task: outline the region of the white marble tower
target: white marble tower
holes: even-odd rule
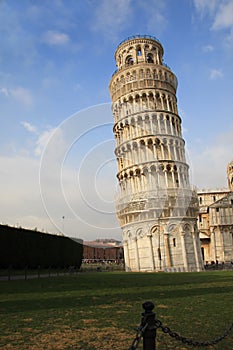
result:
[[[189,169],[185,157],[185,143],[182,137],[181,126],[181,119],[178,114],[176,93],[177,85],[177,78],[163,62],[163,48],[160,42],[154,37],[137,35],[129,38],[118,45],[115,54],[117,69],[111,79],[109,88],[112,100],[112,108],[114,119],[114,133],[116,141],[116,147],[115,152],[118,164],[118,170],[117,177],[119,181],[120,190],[116,203],[116,210],[119,223],[123,231],[124,252],[126,271],[199,271],[203,269],[199,237],[197,226],[198,203],[196,194],[192,190],[189,183]]]

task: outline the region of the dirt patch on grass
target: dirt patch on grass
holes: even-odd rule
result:
[[[113,327],[107,327],[100,330],[93,327],[86,329],[80,329],[72,330],[66,328],[58,332],[36,334],[32,332],[30,339],[26,338],[26,339],[20,334],[14,334],[14,336],[6,337],[4,347],[0,347],[1,349],[14,350],[75,350],[73,349],[82,350],[112,350],[127,349],[131,343],[129,335],[123,331]]]
[[[161,309],[168,308],[169,308],[169,306],[161,304],[156,306],[158,308],[163,308]]]

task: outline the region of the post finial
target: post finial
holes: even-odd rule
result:
[[[142,304],[143,308],[144,309],[146,313],[151,312],[152,312],[152,311],[154,308],[154,304],[152,302],[148,301],[147,301]]]

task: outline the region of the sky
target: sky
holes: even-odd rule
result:
[[[120,42],[133,35],[152,35],[159,39],[164,48],[164,61],[178,77],[178,89],[177,93],[179,114],[182,119],[182,130],[186,145],[186,158],[190,168],[190,182],[199,189],[227,188],[226,166],[233,158],[233,0],[20,0],[0,0],[0,177],[0,223],[90,240],[98,238],[113,238],[121,240],[121,230],[116,220],[114,201],[118,191],[116,179],[117,168],[114,153],[113,119],[111,111],[111,100],[108,88],[111,77],[116,68],[114,53]]]

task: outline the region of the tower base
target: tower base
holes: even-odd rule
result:
[[[177,224],[167,225],[163,223],[162,225],[148,225],[148,221],[137,225],[132,224],[123,228],[123,239],[125,262],[125,270],[135,272],[158,272],[162,271],[167,272],[197,272],[202,271],[204,267],[200,252],[200,244],[198,232],[196,228],[196,224],[191,225],[190,223],[184,222]]]

